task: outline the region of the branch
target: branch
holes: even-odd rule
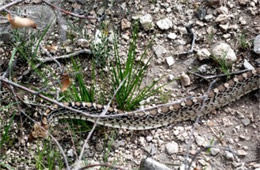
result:
[[[17,0],[15,1],[14,1],[1,7],[0,6],[0,11],[1,11],[7,8],[19,3],[25,0]]]

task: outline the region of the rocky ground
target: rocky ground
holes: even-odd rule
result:
[[[126,58],[133,26],[136,21],[139,25],[137,57],[141,55],[145,48],[152,42],[152,46],[149,50],[144,62],[152,55],[144,85],[165,75],[160,84],[169,83],[161,90],[163,95],[159,95],[148,98],[143,104],[154,104],[170,102],[180,98],[204,93],[209,86],[209,82],[203,81],[187,71],[196,72],[202,75],[221,74],[221,66],[220,59],[225,51],[225,62],[232,66],[230,70],[232,72],[246,68],[256,67],[259,63],[260,45],[260,3],[256,0],[212,0],[200,1],[164,0],[104,1],[67,0],[60,3],[53,1],[47,1],[56,6],[56,8],[52,8],[42,1],[35,0],[22,2],[7,9],[14,14],[21,16],[29,16],[36,21],[38,29],[42,31],[51,22],[49,30],[41,46],[58,46],[54,50],[50,50],[51,55],[58,56],[69,54],[82,49],[90,49],[92,45],[103,43],[101,34],[107,37],[108,45],[113,45],[115,35],[119,35],[119,54],[123,62]],[[185,169],[185,162],[192,162],[192,169],[234,169],[238,170],[255,169],[260,170],[260,125],[259,100],[256,95],[260,91],[247,95],[228,106],[200,119],[197,124],[191,121],[172,125],[154,130],[140,131],[133,131],[104,128],[98,128],[90,140],[83,159],[90,163],[101,163],[105,162],[127,169],[138,169],[143,158],[150,157],[171,169]],[[2,161],[13,167],[36,168],[35,157],[39,156],[38,151],[44,148],[45,139],[28,143],[25,136],[29,134],[29,128],[33,123],[25,119],[14,119],[10,137],[14,140],[9,144],[1,149]],[[55,126],[51,132],[63,147],[71,165],[77,159],[87,134],[82,132],[78,133],[73,137],[66,123]],[[12,53],[12,35],[8,21],[1,14],[0,27],[0,71],[2,76],[7,68]],[[26,74],[28,64],[19,63],[18,57],[12,80],[25,85],[29,88],[41,87],[43,81],[34,75]],[[59,65],[54,62],[44,63],[41,69],[46,76],[55,90],[59,87],[52,82],[58,77]],[[9,122],[13,111],[17,109],[14,105],[0,110],[1,114],[0,127],[4,127],[5,121]],[[12,102],[11,93],[4,88],[0,91],[2,95],[0,103],[1,108]],[[28,103],[47,105],[43,101],[37,100],[24,92],[17,91],[19,96]],[[84,54],[79,57],[86,75],[91,72],[89,56]],[[59,11],[57,7],[73,12],[78,16],[66,15]],[[48,52],[41,50],[36,57],[44,58],[48,57]],[[60,61],[67,71],[73,66],[67,61]],[[23,108],[32,115],[41,109]],[[52,149],[58,152],[58,147],[51,141]],[[91,19],[81,19],[82,15],[91,17]],[[102,69],[106,71],[110,65],[105,65]],[[0,129],[0,137],[5,133]],[[191,43],[195,37],[195,44]],[[102,89],[101,85],[96,88]],[[48,165],[44,165],[47,170]]]

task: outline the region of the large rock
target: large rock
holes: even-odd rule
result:
[[[260,34],[256,36],[254,40],[254,51],[256,54],[260,54]]]
[[[232,48],[231,48],[229,44],[223,42],[219,42],[219,43],[214,44],[211,49],[211,55],[217,60],[222,60],[224,59],[227,63],[231,64],[235,62],[237,59],[236,55]]]
[[[54,11],[49,6],[37,5],[24,5],[26,6],[22,6],[15,10],[18,11],[19,9],[19,13],[21,13],[27,16],[35,21],[37,25],[37,30],[35,29],[27,28],[23,28],[18,31],[23,32],[27,32],[27,33],[39,31],[39,29],[41,34],[47,26],[50,24],[50,26],[48,30],[48,34],[52,29],[54,24],[56,23],[56,19]],[[0,40],[6,43],[11,41],[12,40],[11,33],[12,32],[11,29],[9,22],[7,22],[3,24],[0,24]]]
[[[153,29],[154,25],[152,16],[149,14],[145,14],[145,15],[140,17],[140,24],[142,25],[143,29],[147,31]]]

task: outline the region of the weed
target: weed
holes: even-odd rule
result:
[[[230,72],[230,71],[232,64],[228,63],[226,59],[226,55],[228,54],[224,54],[222,57],[218,57],[218,58],[214,56],[211,57],[218,63],[220,67],[220,71],[224,73],[225,74],[229,74]]]
[[[241,48],[243,50],[247,50],[249,48],[249,44],[247,40],[246,39],[246,35],[243,33],[242,32],[239,38],[239,48]]]
[[[58,167],[60,169],[64,168],[63,167],[63,161],[61,160],[61,156],[59,152],[55,151],[54,148],[52,148],[50,143],[48,141],[44,141],[43,145],[43,149],[41,150],[38,145],[37,151],[38,153],[36,157],[35,156],[36,162],[36,168],[40,170],[45,169],[56,169]]]
[[[91,87],[88,89],[84,80],[84,75],[81,67],[79,64],[79,62],[73,59],[72,60],[73,67],[75,74],[76,72],[75,79],[75,83],[71,85],[71,87],[67,89],[64,93],[65,99],[67,101],[81,101],[90,102],[94,102],[95,94],[95,84],[96,76],[95,69],[95,65],[92,61],[92,78]]]
[[[112,86],[113,90],[112,93],[114,93],[124,79],[126,80],[118,91],[115,97],[116,102],[119,108],[125,110],[131,110],[136,108],[140,103],[142,101],[146,99],[154,94],[158,91],[160,87],[156,88],[155,87],[159,80],[154,81],[145,87],[141,88],[141,84],[143,80],[149,64],[152,57],[150,57],[143,65],[142,62],[143,58],[147,55],[147,47],[144,51],[139,60],[135,63],[136,56],[137,38],[138,28],[137,24],[134,24],[130,46],[128,52],[127,60],[124,67],[123,67],[119,57],[118,47],[116,38],[115,37],[114,48],[115,62],[112,68]],[[152,46],[150,42],[148,47]]]

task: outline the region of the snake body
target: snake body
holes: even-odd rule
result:
[[[207,114],[216,109],[224,106],[238,99],[242,96],[254,90],[259,89],[260,83],[259,75],[260,73],[260,68],[246,72],[236,76],[232,79],[211,90],[206,94],[200,97],[190,97],[178,102],[164,104],[153,107],[132,112],[124,112],[112,107],[107,108],[107,113],[108,117],[94,118],[75,112],[70,111],[62,107],[56,105],[51,109],[46,110],[46,123],[51,124],[60,119],[80,119],[90,121],[101,125],[115,128],[119,128],[135,130],[142,130],[156,128],[168,125],[174,123],[196,118],[198,116]],[[64,103],[64,105],[83,111],[92,115],[100,115],[106,106],[93,103],[77,102],[71,102],[69,103]]]

